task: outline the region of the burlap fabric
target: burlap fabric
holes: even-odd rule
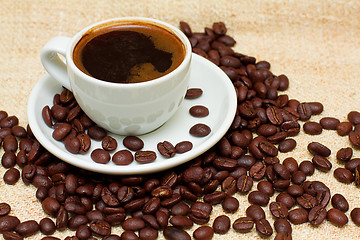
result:
[[[349,1],[284,1],[219,0],[191,1],[138,0],[132,1],[78,1],[74,0],[62,1],[45,0],[41,1],[25,1],[0,0],[0,109],[19,117],[21,126],[26,126],[27,122],[26,108],[29,95],[34,85],[45,72],[40,62],[39,55],[42,46],[51,38],[58,35],[72,36],[85,26],[104,19],[125,16],[141,16],[157,18],[177,26],[180,20],[188,21],[194,31],[203,31],[204,27],[211,26],[214,21],[224,21],[227,25],[229,35],[233,36],[237,42],[235,49],[242,53],[254,56],[259,60],[268,60],[272,65],[272,71],[276,74],[286,74],[290,80],[290,88],[286,92],[290,97],[303,101],[319,101],[323,103],[325,110],[320,116],[316,116],[312,119],[317,122],[321,117],[328,116],[336,117],[343,121],[350,110],[360,110],[360,96],[359,92],[360,80],[360,2],[355,0]],[[360,190],[352,184],[342,184],[333,179],[333,170],[340,165],[336,161],[334,153],[341,148],[349,145],[348,137],[340,137],[333,131],[325,131],[321,136],[309,136],[302,133],[295,138],[299,144],[292,153],[278,155],[281,161],[289,155],[300,161],[312,158],[305,148],[310,141],[319,141],[331,148],[333,152],[330,158],[334,168],[327,174],[317,171],[309,180],[317,179],[326,183],[331,189],[332,194],[340,193],[347,197],[351,208],[360,207]],[[26,186],[20,181],[11,187],[0,180],[0,202],[8,202],[12,208],[11,214],[18,216],[21,221],[32,219],[39,221],[46,216],[41,209],[41,205],[35,196],[35,187]],[[315,228],[307,224],[293,226],[293,239],[360,239],[360,228],[355,226],[352,221],[340,228],[326,221],[319,227]],[[213,239],[261,239],[254,230],[246,234],[241,234],[231,230],[225,236],[215,235]],[[246,196],[236,195],[240,202],[240,208],[235,214],[228,214],[232,221],[245,214],[245,210],[249,205]],[[221,207],[215,205],[210,224],[216,216],[223,214]],[[61,238],[75,233],[67,230],[53,234]],[[274,221],[267,208],[265,208],[270,223]],[[41,239],[42,235],[38,234],[27,239]],[[121,233],[121,227],[115,227],[113,233]],[[354,151],[354,157],[360,157],[360,151]],[[0,176],[4,175],[5,169],[0,167]],[[199,227],[195,225],[189,232]]]

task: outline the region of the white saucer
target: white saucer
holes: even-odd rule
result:
[[[110,161],[108,164],[100,164],[96,163],[89,157],[92,150],[101,147],[101,142],[92,140],[92,145],[90,150],[85,154],[72,154],[65,149],[63,143],[59,142],[52,138],[53,129],[49,128],[42,119],[42,110],[45,105],[53,106],[53,96],[57,93],[61,93],[62,87],[59,83],[47,74],[41,78],[32,90],[28,103],[27,111],[29,124],[33,133],[37,139],[47,150],[60,159],[77,167],[96,172],[108,174],[121,175],[153,173],[171,168],[193,159],[208,150],[222,138],[231,124],[235,115],[237,104],[236,94],[233,86],[230,80],[223,71],[211,62],[193,53],[189,88],[200,88],[204,91],[200,98],[190,100],[185,99],[177,112],[171,119],[158,129],[148,134],[139,137],[144,141],[144,150],[154,150],[157,154],[157,158],[154,162],[146,164],[140,164],[135,161],[129,165],[125,166],[119,166]],[[185,140],[193,142],[193,149],[183,154],[177,154],[172,158],[164,158],[157,150],[157,143],[165,141],[170,141],[173,145]],[[204,137],[194,137],[189,134],[189,128],[198,123],[203,123],[207,125],[211,128],[211,133]],[[209,116],[202,118],[198,118],[192,117],[189,113],[189,108],[195,105],[201,105],[206,106],[209,110]],[[118,140],[118,147],[115,151],[126,148],[122,145],[123,136],[108,134]]]

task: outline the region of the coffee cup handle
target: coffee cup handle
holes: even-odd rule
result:
[[[70,80],[67,71],[66,63],[61,59],[60,60],[59,53],[66,58],[66,50],[71,39],[67,37],[62,36],[58,36],[53,38],[47,42],[45,46],[42,48],[40,56],[42,64],[48,73],[63,86],[68,89],[71,90]]]

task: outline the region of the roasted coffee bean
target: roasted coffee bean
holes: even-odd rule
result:
[[[253,185],[253,179],[250,177],[246,175],[243,175],[239,177],[237,181],[237,188],[240,193],[246,193],[250,191]]]
[[[9,151],[10,152],[16,152],[18,149],[18,142],[15,136],[11,135],[6,136],[3,140],[3,148],[5,151],[5,152]]]
[[[360,158],[354,158],[346,162],[345,167],[347,169],[354,173],[355,173],[356,169],[359,168],[360,164]]]
[[[288,214],[288,210],[284,203],[278,202],[271,202],[269,206],[270,211],[274,217],[279,218],[287,218]]]
[[[236,190],[237,190],[236,187],[236,179],[230,176],[228,177],[222,182],[221,187],[222,191],[228,195],[230,196],[234,194],[235,194]]]
[[[117,142],[115,138],[114,140],[114,138],[110,136],[107,136],[102,139],[102,148],[107,151],[114,151],[117,147]]]
[[[221,191],[215,191],[215,192],[205,195],[203,199],[204,201],[204,202],[208,203],[212,205],[215,205],[222,202],[226,197],[226,193]]]
[[[85,153],[90,149],[91,145],[91,140],[88,134],[82,133],[77,135],[78,141],[79,139],[80,147],[79,152],[81,153]]]
[[[320,123],[323,128],[323,129],[332,130],[336,130],[337,126],[340,122],[337,118],[329,117],[325,117],[321,119],[320,118]]]
[[[303,126],[304,132],[310,135],[318,135],[322,133],[322,127],[319,123],[310,121],[306,122]]]
[[[292,240],[292,236],[291,233],[283,232],[278,232],[275,237],[274,240]]]
[[[266,137],[274,135],[277,131],[277,127],[275,125],[269,124],[264,124],[260,126],[257,130],[257,132],[258,134]]]
[[[353,154],[353,152],[352,148],[348,147],[344,148],[342,148],[338,150],[336,156],[337,160],[344,162],[346,162],[350,160]]]
[[[254,220],[250,217],[241,217],[237,219],[236,219],[232,225],[233,229],[237,232],[244,233],[250,232],[253,229],[254,225]]]
[[[268,119],[271,123],[275,125],[279,125],[283,123],[284,120],[282,115],[280,109],[274,106],[269,106],[266,110],[266,114],[268,118]]]
[[[259,145],[258,146],[259,150],[263,153],[269,156],[275,157],[276,155],[277,157],[278,151],[278,150],[274,145],[269,142],[265,141],[260,141]]]
[[[91,231],[96,234],[101,236],[105,236],[110,235],[111,232],[111,228],[110,224],[103,220],[97,220],[92,222],[91,222],[89,226],[90,226]]]
[[[190,115],[194,117],[199,117],[197,118],[205,117],[209,115],[209,111],[207,107],[201,105],[198,105],[191,107],[189,110]]]
[[[180,29],[184,32],[187,37],[191,37],[192,33],[192,31],[188,23],[183,21],[180,21]]]
[[[311,112],[314,116],[315,115],[322,113],[323,109],[323,105],[319,102],[309,102],[308,104],[310,105]]]
[[[8,151],[4,153],[1,159],[1,163],[4,168],[10,168],[15,166],[16,164],[16,157],[15,153],[11,151]]]
[[[64,123],[57,127],[56,127],[52,134],[52,135],[54,139],[59,141],[65,138],[70,132],[72,128],[72,126],[71,125],[67,123]]]
[[[259,220],[265,218],[265,213],[264,211],[260,206],[256,205],[250,205],[246,210],[246,216],[254,220]]]
[[[54,198],[52,197],[48,197],[42,201],[42,207],[45,213],[49,214],[51,216],[55,216],[59,209],[60,209],[60,205],[58,201]]]
[[[312,143],[308,144],[307,148],[310,153],[314,155],[319,155],[325,157],[327,157],[331,155],[331,150],[322,144],[317,142],[310,142]]]
[[[262,192],[266,193],[267,195],[271,197],[274,193],[275,192],[273,187],[272,183],[271,183],[267,181],[260,181],[257,185],[257,189]]]
[[[106,236],[102,239],[105,240],[121,240],[121,239],[118,235],[112,234],[107,236]],[[145,237],[144,235],[144,239],[147,239]],[[149,239],[151,239],[150,237]]]
[[[192,136],[199,137],[203,137],[209,135],[211,131],[210,127],[205,124],[199,123],[197,124],[196,124],[190,128],[189,132]]]
[[[221,138],[219,142],[216,145],[217,151],[218,149],[218,154],[224,157],[230,157],[231,153],[231,145],[229,141],[228,142],[227,138],[223,137],[224,138]]]
[[[106,130],[105,130],[99,126],[95,125],[93,126],[91,126],[88,130],[88,134],[90,137],[91,138],[97,141],[101,141],[103,138],[107,136]]]
[[[184,153],[190,151],[192,149],[193,145],[190,141],[184,141],[177,143],[175,146],[176,153],[181,153],[179,154]]]
[[[272,235],[273,231],[273,230],[269,222],[265,219],[255,220],[255,226],[257,231],[261,236],[268,237]]]
[[[302,161],[299,166],[299,170],[303,172],[306,176],[310,176],[314,173],[315,167],[311,161],[305,160],[306,161]]]
[[[286,180],[290,179],[290,175],[291,177],[289,170],[284,165],[279,163],[276,163],[272,166],[274,167],[274,171],[277,175],[278,176],[283,179]]]
[[[296,141],[293,139],[286,139],[282,141],[279,144],[278,148],[280,152],[285,153],[292,151],[296,146]]]
[[[135,160],[139,163],[143,164],[150,163],[156,160],[157,157],[155,152],[153,151],[148,150],[146,151],[137,151],[135,154]]]
[[[211,227],[207,226],[200,226],[193,232],[193,236],[195,240],[208,240],[212,239],[214,234],[214,230]]]
[[[93,150],[91,154],[91,158],[94,162],[102,164],[105,164],[109,162],[110,160],[110,154],[105,150],[101,148],[100,148]]]
[[[6,240],[23,240],[23,237],[20,235],[14,232],[3,232],[2,235],[3,233],[3,238]],[[42,240],[44,239],[45,240],[53,240],[51,239],[46,239],[42,238]],[[58,240],[58,238],[55,239]]]
[[[142,219],[133,217],[132,217],[125,219],[125,220],[122,224],[123,229],[127,231],[137,231],[145,227],[146,226],[144,221]]]
[[[305,209],[310,209],[314,208],[317,203],[316,199],[312,196],[309,194],[305,193],[301,196],[296,198],[296,202],[302,207]]]
[[[312,114],[310,104],[308,103],[300,103],[297,108],[297,112],[298,112],[300,116],[300,120],[304,121],[309,120]]]
[[[284,204],[288,209],[290,209],[294,206],[295,202],[295,200],[292,196],[287,193],[282,192],[281,194],[280,192],[276,198],[276,202],[280,202]]]
[[[171,214],[174,215],[181,215],[185,216],[189,213],[190,209],[190,207],[186,204],[182,202],[175,204],[171,209]]]
[[[350,170],[343,168],[336,168],[333,174],[336,179],[340,182],[348,184],[353,182],[354,181],[354,177],[352,172]]]
[[[252,179],[257,180],[259,180],[263,178],[265,174],[266,168],[266,166],[261,162],[257,162],[250,168],[249,173],[249,175]]]
[[[168,226],[163,229],[163,234],[165,238],[165,239],[170,240],[190,240],[191,238],[189,234],[185,231],[181,229],[177,228],[173,226]]]
[[[328,172],[332,167],[332,165],[330,161],[324,157],[323,157],[319,155],[315,155],[312,159],[312,162],[317,169],[324,172]]]
[[[76,230],[80,225],[84,225],[88,223],[89,221],[87,217],[83,215],[75,215],[71,217],[68,223],[68,225],[69,229],[74,230]],[[41,221],[40,223],[40,228],[41,226]]]
[[[75,154],[79,153],[82,146],[80,141],[79,138],[75,137],[69,136],[64,141],[65,148],[71,153]]]
[[[9,168],[5,173],[3,177],[4,182],[7,184],[12,185],[14,184],[19,180],[20,176],[20,171],[17,169],[13,167],[11,168]]]
[[[0,203],[0,216],[4,216],[9,214],[11,210],[11,208],[9,204],[2,202],[4,203]]]
[[[290,195],[294,197],[303,195],[304,191],[304,189],[299,185],[294,184],[290,186],[289,186],[287,190],[287,191]]]
[[[200,97],[203,93],[202,89],[198,88],[191,88],[187,90],[185,97],[185,99],[195,99]]]
[[[232,197],[226,197],[222,203],[222,206],[223,210],[227,213],[233,213],[237,211],[239,207],[239,202],[236,198]]]
[[[333,209],[328,210],[327,215],[327,220],[328,220],[332,223],[338,226],[343,226],[347,224],[348,222],[348,217],[341,211],[337,209],[333,208]]]
[[[355,125],[360,124],[360,113],[357,111],[352,111],[348,113],[347,117],[350,122],[355,126]]]
[[[346,122],[341,122],[336,126],[336,130],[339,136],[343,136],[348,135],[351,131],[353,126],[352,125],[350,122],[348,122],[344,121]]]
[[[308,221],[308,213],[305,209],[301,208],[297,208],[290,211],[289,210],[288,218],[291,223],[296,225],[304,223]]]
[[[283,165],[286,167],[290,173],[294,173],[294,172],[298,171],[299,167],[297,162],[294,158],[290,157],[289,157],[285,159],[284,158]]]
[[[324,220],[326,218],[327,212],[325,208],[322,208],[318,206],[315,206],[315,207],[311,209],[308,215],[308,219],[311,225],[316,226],[320,225]]]
[[[199,183],[204,175],[204,171],[201,167],[197,167],[195,166],[187,169],[183,172],[183,180],[185,183],[196,182],[194,183]]]
[[[218,234],[224,234],[228,232],[230,228],[231,222],[229,217],[225,215],[221,215],[217,217],[216,217],[213,223],[212,227],[214,232]]]
[[[157,148],[161,155],[165,157],[166,158],[170,158],[174,156],[176,152],[176,150],[174,146],[169,142],[167,141],[163,141],[165,142],[160,142],[157,144]]]
[[[351,211],[350,216],[351,218],[354,223],[358,226],[360,226],[360,208],[355,208]]]
[[[252,204],[253,204],[261,206],[266,206],[268,203],[270,199],[269,200],[269,195],[263,192],[259,191],[252,191],[248,196],[248,201]]]
[[[335,208],[344,212],[348,211],[349,207],[349,203],[348,202],[344,196],[340,194],[334,194],[331,199],[332,206]]]
[[[234,159],[229,158],[225,157],[216,157],[213,161],[213,163],[214,167],[220,170],[231,171],[235,170],[237,167],[237,161]]]
[[[276,219],[274,223],[274,227],[277,233],[278,232],[292,233],[292,229],[291,224],[288,222],[289,221],[283,218],[278,218],[280,219]]]
[[[124,149],[117,152],[112,156],[112,161],[117,165],[128,165],[133,162],[134,158],[133,154],[128,150]]]
[[[89,226],[85,225],[83,225],[79,226],[76,230],[76,237],[81,240],[89,239],[91,236],[91,231]]]
[[[351,143],[353,147],[358,148],[360,148],[360,131],[352,131],[349,133],[349,137],[350,143]]]
[[[189,228],[193,226],[193,222],[188,217],[181,215],[178,215],[171,217],[169,221],[173,226],[181,228]]]
[[[153,228],[150,227],[146,227],[144,228],[139,231],[139,235],[140,239],[149,240],[154,240],[158,238],[158,231]],[[121,239],[120,236],[119,239]]]
[[[36,232],[40,230],[39,225],[35,220],[29,220],[27,221],[21,222],[20,224],[16,226],[15,231],[19,234],[24,237],[30,236],[36,233]]]
[[[20,220],[15,216],[14,216],[7,215],[0,218],[0,232],[4,232],[16,230],[14,229],[20,224]]]

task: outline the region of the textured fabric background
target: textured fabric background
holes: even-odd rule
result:
[[[203,31],[204,27],[210,27],[214,21],[222,21],[227,24],[228,34],[236,39],[237,43],[235,49],[239,52],[253,56],[260,60],[266,60],[271,63],[274,74],[286,74],[290,80],[290,87],[286,94],[301,101],[321,101],[324,105],[324,113],[311,119],[316,121],[325,116],[332,116],[344,121],[348,112],[352,110],[360,110],[360,66],[360,2],[355,0],[314,1],[254,0],[200,0],[172,1],[160,0],[108,1],[102,0],[92,1],[78,1],[74,0],[60,1],[49,0],[39,1],[21,0],[23,1],[0,0],[0,109],[19,117],[21,126],[26,126],[27,122],[26,108],[29,95],[34,85],[45,72],[40,62],[39,55],[42,46],[51,38],[58,35],[72,36],[87,25],[109,18],[127,16],[142,16],[156,18],[178,26],[180,20],[188,21],[194,31]],[[333,177],[333,170],[340,165],[335,160],[335,154],[338,149],[349,145],[347,137],[339,137],[335,132],[326,131],[320,136],[309,136],[302,133],[296,137],[298,144],[294,152],[279,155],[281,161],[288,156],[292,156],[300,162],[311,157],[305,148],[310,141],[319,141],[331,148],[333,153],[330,158],[334,168],[327,174],[318,172],[308,179],[318,179],[326,183],[331,189],[332,194],[340,193],[347,197],[351,208],[360,207],[360,190],[352,184],[347,185],[337,182]],[[6,185],[1,178],[0,183],[0,202],[9,202],[12,207],[12,213],[18,216],[21,221],[32,219],[39,221],[46,216],[35,196],[35,187],[26,186],[20,181],[13,186]],[[293,239],[360,239],[360,229],[350,221],[345,227],[340,228],[326,222],[316,229],[307,224],[293,226]],[[261,239],[254,230],[246,234],[240,234],[231,230],[225,236],[215,235],[213,239]],[[228,215],[233,221],[244,214],[248,205],[247,196],[237,196],[240,201],[240,208],[236,213]],[[215,217],[222,214],[221,206],[214,207],[211,224]],[[75,233],[68,230],[54,234],[62,238]],[[27,239],[41,239],[42,235],[38,234]],[[354,157],[360,157],[360,151],[354,151]],[[272,224],[273,220],[268,210],[267,217]],[[0,168],[0,177],[5,173],[4,168]],[[117,227],[114,232],[121,233],[121,227]]]

